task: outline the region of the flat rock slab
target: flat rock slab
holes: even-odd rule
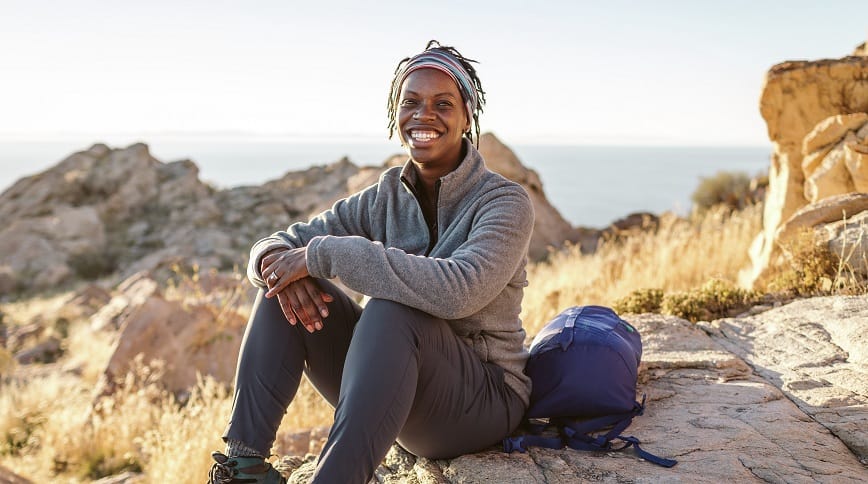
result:
[[[702,325],[715,341],[750,364],[754,372],[778,388],[803,412],[827,428],[846,444],[864,463],[868,463],[868,296],[835,296],[800,300],[755,316],[744,318],[725,319]]]
[[[678,318],[650,314],[626,317],[643,335],[644,352],[639,391],[648,397],[646,414],[637,418],[625,434],[638,436],[647,451],[680,461],[674,468],[666,469],[641,460],[630,451],[602,453],[534,448],[525,454],[515,453],[508,455],[496,449],[447,460],[418,459],[395,446],[377,471],[375,483],[468,483],[685,482],[868,482],[868,470],[838,437],[801,408],[748,358],[743,358],[735,343],[717,341],[724,337],[713,325],[698,326]],[[296,458],[290,482],[307,482],[315,466],[315,456],[304,459]],[[829,303],[847,314],[860,314],[868,309],[868,299],[849,301],[845,298],[832,298]],[[865,348],[864,336],[845,329],[835,335],[854,341],[855,347]],[[829,351],[818,367],[848,363]],[[757,327],[774,312],[770,311],[750,318]],[[854,411],[852,416],[865,418],[864,402],[861,411]],[[786,309],[794,314],[805,314],[805,309]],[[735,320],[725,320],[725,324],[738,326]]]

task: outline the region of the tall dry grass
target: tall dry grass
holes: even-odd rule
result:
[[[79,371],[0,383],[0,463],[37,482],[88,482],[101,476],[128,470],[141,471],[146,483],[202,482],[210,466],[210,451],[223,448],[220,438],[232,404],[229,389],[208,379],[202,379],[183,403],[161,389],[159,382],[160,369],[138,365],[113,396],[99,403],[92,413],[93,389],[113,343],[111,337],[94,334],[84,322],[72,326],[66,354],[59,364],[77,366]],[[637,289],[655,287],[670,291],[686,290],[704,284],[710,277],[734,281],[738,270],[747,263],[747,247],[760,229],[760,209],[752,208],[733,214],[723,210],[710,210],[697,222],[665,218],[657,232],[640,234],[623,241],[604,243],[594,255],[581,255],[576,247],[552,254],[548,262],[530,266],[522,317],[531,336],[561,308],[582,303],[609,304]],[[306,382],[283,419],[282,434],[330,424],[333,411]],[[231,302],[239,312],[249,311],[246,299],[232,296]],[[183,284],[173,289],[177,298],[191,295],[179,289]]]
[[[528,277],[530,284],[525,294],[522,317],[527,333],[532,336],[549,320],[561,310],[569,306],[587,304],[608,305],[638,289],[657,288],[666,292],[687,290],[699,287],[710,279],[718,279],[735,282],[739,271],[748,264],[748,247],[762,228],[762,210],[760,206],[751,206],[742,211],[734,212],[727,208],[718,206],[707,211],[697,220],[687,220],[669,216],[662,217],[658,231],[640,233],[622,240],[610,240],[602,243],[594,254],[583,255],[577,246],[553,253],[547,262],[529,266]]]

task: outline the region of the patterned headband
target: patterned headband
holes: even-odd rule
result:
[[[392,95],[397,99],[401,86],[409,74],[419,69],[428,68],[436,69],[449,75],[458,87],[464,101],[468,121],[473,122],[473,113],[477,109],[478,103],[477,93],[472,80],[469,74],[457,59],[447,53],[433,49],[429,49],[409,59],[398,77],[398,81],[395,85],[396,92]]]

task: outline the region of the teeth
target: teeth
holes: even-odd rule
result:
[[[416,130],[410,132],[411,137],[415,140],[419,140],[424,141],[439,138],[439,134],[433,131],[414,131]]]

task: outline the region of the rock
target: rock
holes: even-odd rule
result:
[[[793,239],[803,230],[812,228],[818,225],[837,221],[851,217],[868,209],[868,193],[850,193],[842,195],[830,197],[819,202],[803,207],[799,210],[776,231],[774,239],[779,244],[785,244]]]
[[[852,55],[855,56],[868,56],[868,42],[863,42],[857,46]]]
[[[802,163],[803,172],[806,178],[805,185],[805,197],[809,203],[815,203],[824,198],[835,195],[868,190],[868,134],[868,113],[854,113],[854,114],[833,116],[819,123],[805,138],[803,145],[803,153],[805,157]]]
[[[822,240],[826,241],[829,252],[836,256],[846,269],[864,278],[868,276],[868,234],[865,233],[868,226],[868,211],[864,211],[853,216],[848,216],[847,220],[842,220],[831,223],[820,225],[816,230]]]
[[[853,57],[834,60],[784,62],[771,68],[767,74],[760,102],[760,111],[767,124],[769,138],[774,147],[769,174],[769,184],[764,209],[763,232],[756,237],[751,249],[751,267],[745,269],[740,276],[741,284],[749,286],[764,280],[768,274],[769,265],[775,258],[777,246],[774,237],[776,230],[808,201],[805,197],[805,174],[802,169],[805,156],[802,151],[806,138],[819,123],[833,116],[868,112],[868,79],[864,75],[868,67],[868,57]],[[824,142],[822,136],[808,143],[809,148]],[[816,166],[819,160],[808,160],[808,164]]]
[[[824,426],[864,462],[868,464],[868,331],[868,296],[838,296],[804,299],[753,317],[720,320],[710,324],[713,339],[751,365],[755,373],[782,390],[789,400],[812,419]]]
[[[157,360],[165,363],[161,382],[169,391],[178,392],[188,389],[196,383],[198,374],[211,376],[219,382],[229,384],[233,381],[237,356],[246,319],[231,309],[222,309],[202,304],[187,304],[168,300],[155,291],[130,308],[121,318],[118,338],[104,373],[105,388],[98,392],[104,394],[113,392],[113,384],[126,375],[136,358],[140,356],[145,364]]]
[[[24,365],[39,362],[51,362],[56,360],[58,355],[61,353],[60,340],[54,337],[49,337],[32,346],[15,353],[15,360],[20,364]]]
[[[90,323],[91,329],[96,331],[105,330],[117,330],[134,310],[142,305],[146,300],[152,296],[160,294],[156,281],[145,272],[140,272],[131,276],[119,284],[115,295],[91,317]]]
[[[11,470],[1,465],[0,466],[0,484],[32,484],[32,481],[29,480],[22,477]]]
[[[730,319],[696,325],[675,317],[649,314],[627,317],[643,335],[644,354],[640,372],[639,393],[648,395],[646,414],[635,419],[626,434],[638,437],[647,451],[680,461],[670,470],[641,461],[629,451],[601,453],[533,448],[526,454],[506,454],[497,448],[448,460],[418,459],[394,445],[375,474],[377,482],[440,483],[538,482],[543,483],[606,482],[864,482],[868,471],[850,449],[861,449],[868,416],[865,362],[868,342],[864,326],[868,312],[868,296],[824,298],[795,303],[742,319]],[[316,465],[314,456],[286,458],[296,464],[290,482],[307,482]],[[828,384],[819,385],[809,379],[829,377]]]
[[[92,482],[92,484],[131,484],[144,482],[145,478],[140,473],[130,472],[126,472],[118,475],[105,477],[101,479]]]
[[[531,259],[538,260],[545,257],[551,247],[561,247],[565,241],[579,241],[579,234],[560,214],[550,203],[545,196],[539,175],[533,170],[525,167],[518,159],[514,152],[505,145],[491,133],[485,133],[479,139],[479,150],[485,161],[488,168],[523,186],[529,194],[532,201],[535,213],[534,231],[530,243],[529,254]]]
[[[18,289],[18,282],[15,273],[11,267],[7,265],[0,265],[0,295],[5,296],[10,295]]]
[[[844,138],[848,132],[857,132],[868,120],[868,113],[862,112],[844,115],[837,115],[831,116],[820,122],[805,136],[802,146],[802,153],[806,156],[820,149],[831,145],[836,144]],[[810,170],[806,170],[806,175],[809,174]]]
[[[330,429],[329,427],[320,427],[290,434],[278,434],[277,439],[274,444],[273,453],[279,455],[302,456],[309,454],[319,454],[327,439]]]

